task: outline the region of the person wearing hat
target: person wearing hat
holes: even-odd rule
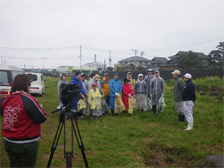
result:
[[[131,96],[133,96],[134,92],[133,93],[133,89],[130,83],[129,84],[130,80],[126,78],[124,79],[124,83],[122,87],[122,100],[125,106],[126,110],[124,111],[125,113],[127,109],[128,111],[129,106],[129,102],[128,101]]]
[[[81,81],[81,72],[76,72],[75,75],[74,74],[70,83],[70,84],[74,84],[79,85],[81,86],[80,93],[82,95],[84,95],[84,101],[86,101],[85,99],[86,95],[84,87]],[[83,116],[82,112],[80,111],[77,112],[77,109],[78,105],[77,105],[79,100],[75,99],[74,101],[73,99],[73,103],[74,103],[71,111],[75,112],[74,114],[76,118],[82,118]]]
[[[183,76],[184,78],[184,82],[185,80],[186,84],[183,90],[182,95],[183,104],[184,112],[185,117],[188,123],[187,129],[184,130],[189,130],[193,129],[193,122],[194,124],[193,115],[193,108],[196,100],[195,87],[195,86],[191,80],[192,77],[191,74],[187,73]]]
[[[131,81],[129,82],[132,87],[133,89],[135,84],[135,79],[132,79],[132,74],[133,73],[129,72],[127,74],[127,79]]]
[[[155,73],[155,78],[152,79],[151,86],[151,90],[152,104],[153,102],[152,108],[154,115],[157,111],[157,107],[159,100],[161,96],[164,96],[165,92],[165,86],[163,78],[161,78],[158,70],[156,70]]]
[[[146,97],[147,99],[148,91],[147,85],[146,83],[143,79],[143,74],[139,74],[138,77],[138,81],[136,81],[134,88],[134,96],[136,99],[137,111],[139,111],[139,110],[143,112],[144,112],[145,104],[142,102],[145,102]]]
[[[176,70],[172,72],[173,76],[175,80],[174,89],[173,88],[173,93],[175,104],[175,108],[177,113],[179,117],[179,122],[184,122],[184,118],[185,120],[183,105],[182,94],[184,87],[183,81],[180,77],[180,71],[178,70]]]
[[[92,78],[93,79],[89,81],[89,90],[93,89],[92,88],[92,84],[95,83],[97,83],[97,87],[99,90],[102,96],[103,95],[104,96],[105,95],[103,90],[102,89],[101,85],[99,81],[100,80],[100,76],[97,74]]]
[[[151,83],[152,79],[156,76],[154,75],[153,74],[153,70],[152,69],[148,69],[148,75],[146,75],[144,79],[147,84],[148,88],[148,98],[151,99],[150,94],[151,96]]]
[[[92,89],[89,91],[88,102],[90,105],[90,109],[92,110],[90,110],[92,115],[92,119],[94,119],[94,116],[96,120],[99,114],[94,110],[96,108],[96,104],[97,98],[97,96],[99,100],[97,101],[101,101],[100,100],[101,95],[99,89],[97,87],[97,83],[93,83],[92,85]]]
[[[62,84],[68,84],[67,80],[66,79],[66,74],[60,74],[59,76],[60,80],[57,85],[58,87],[58,92],[59,106],[58,105],[57,109],[61,109],[62,108],[61,97],[61,88],[60,88]]]
[[[110,97],[110,93],[109,82],[110,82],[109,78],[109,74],[107,72],[106,74],[105,72],[104,77],[101,81],[100,83],[103,91],[105,95],[105,99],[108,106],[109,106]]]
[[[119,79],[119,75],[118,73],[114,73],[113,75],[113,79],[111,80],[109,84],[110,90],[110,101],[109,105],[111,110],[112,116],[114,116],[114,110],[115,96],[119,96],[122,91],[122,83]],[[116,115],[118,115],[117,112]]]

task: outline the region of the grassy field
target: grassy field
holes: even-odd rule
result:
[[[203,96],[197,95],[196,104],[194,108],[194,126],[193,130],[189,131],[184,130],[187,123],[179,123],[177,114],[175,110],[172,89],[170,82],[166,86],[165,100],[166,106],[164,112],[159,114],[153,115],[151,111],[142,113],[135,111],[132,115],[123,113],[116,117],[109,115],[101,117],[96,120],[91,120],[90,115],[83,120],[78,121],[78,123],[85,147],[86,156],[90,167],[180,167],[193,167],[198,165],[202,159],[209,155],[223,155],[223,102],[218,102],[215,97]],[[47,78],[45,95],[42,97],[36,97],[47,112],[49,118],[42,125],[42,136],[40,143],[36,167],[46,167],[51,151],[51,147],[57,129],[59,117],[58,113],[52,114],[49,112],[55,109],[58,105],[57,86],[58,78]],[[59,142],[52,161],[51,167],[66,167],[64,156],[64,146],[63,135],[60,136]],[[73,167],[85,167],[81,153],[75,139],[74,144],[75,147],[74,152]],[[1,148],[1,167],[9,167],[9,160],[7,154],[4,149],[4,142],[1,134],[0,142]],[[202,87],[207,80],[198,80]],[[223,86],[223,80],[219,79],[218,85]],[[69,130],[69,120],[66,120],[67,130]],[[3,119],[1,116],[1,129]],[[214,84],[210,81],[210,85]]]

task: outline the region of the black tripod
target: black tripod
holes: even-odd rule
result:
[[[77,122],[76,117],[74,117],[74,112],[70,111],[66,111],[66,107],[62,108],[64,109],[58,109],[51,112],[52,113],[59,112],[57,111],[62,111],[62,115],[61,113],[59,120],[59,123],[54,140],[51,149],[51,154],[48,163],[47,167],[49,168],[51,164],[52,159],[58,143],[59,137],[60,137],[63,126],[64,126],[64,157],[66,160],[66,167],[72,167],[72,158],[74,157],[73,142],[73,129],[77,140],[78,145],[81,151],[86,168],[88,168],[88,164],[84,150],[85,150],[80,133]],[[71,122],[71,132],[72,150],[70,151],[66,151],[66,137],[65,120],[66,116],[68,117]],[[75,121],[75,125],[74,127],[73,119],[73,117]],[[76,125],[76,130],[75,128]]]

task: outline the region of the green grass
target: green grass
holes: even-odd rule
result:
[[[184,130],[187,123],[179,123],[177,114],[175,110],[172,91],[172,87],[166,86],[165,102],[166,106],[164,112],[159,114],[154,115],[150,112],[141,113],[136,111],[131,115],[122,113],[117,118],[110,115],[98,118],[98,120],[92,120],[88,117],[78,122],[79,127],[85,147],[86,156],[90,167],[143,167],[147,166],[168,167],[184,167],[197,166],[202,159],[209,155],[223,155],[223,102],[217,102],[213,97],[197,95],[196,104],[194,108],[194,126],[193,130],[189,131]],[[42,130],[42,137],[40,143],[36,167],[46,167],[51,151],[51,147],[58,125],[59,113],[51,114],[50,111],[54,110],[58,105],[57,86],[58,78],[47,78],[45,95],[42,97],[36,97],[40,103],[42,103],[44,108],[47,112],[48,118],[45,123],[41,124]],[[57,148],[55,152],[51,166],[54,167],[65,167],[63,134],[61,136]],[[80,150],[75,139],[74,144],[74,152],[73,167],[85,167]],[[1,167],[9,167],[9,160],[7,154],[4,149],[4,143],[2,135],[1,137]],[[69,124],[69,120],[66,120],[66,130],[70,129]],[[1,129],[3,119],[1,116]],[[171,161],[166,161],[169,156]]]

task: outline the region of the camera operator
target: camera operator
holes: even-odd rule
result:
[[[73,75],[72,79],[70,83],[70,84],[74,84],[79,85],[81,86],[80,93],[82,95],[84,95],[84,101],[86,101],[85,98],[86,97],[85,90],[84,88],[81,79],[82,81],[81,72],[76,72],[75,75]],[[81,117],[82,119],[83,115],[81,112],[77,112],[77,106],[78,100],[76,99],[72,102],[74,102],[72,109],[72,111],[76,112],[75,115],[76,118],[80,118]]]
[[[9,157],[10,161],[10,167],[35,167],[38,152],[39,140],[41,136],[41,129],[40,124],[42,124],[47,118],[46,112],[42,108],[42,103],[40,106],[37,100],[33,97],[29,95],[30,85],[30,80],[28,76],[24,74],[18,74],[14,79],[12,83],[11,90],[11,94],[8,96],[0,99],[1,111],[3,114],[3,125],[2,134],[4,137],[5,149]]]
[[[58,105],[57,109],[61,109],[62,108],[61,97],[61,85],[64,84],[68,84],[68,82],[66,80],[66,75],[64,74],[60,74],[59,77],[60,77],[60,81],[58,83],[58,91],[59,103],[59,107]]]

